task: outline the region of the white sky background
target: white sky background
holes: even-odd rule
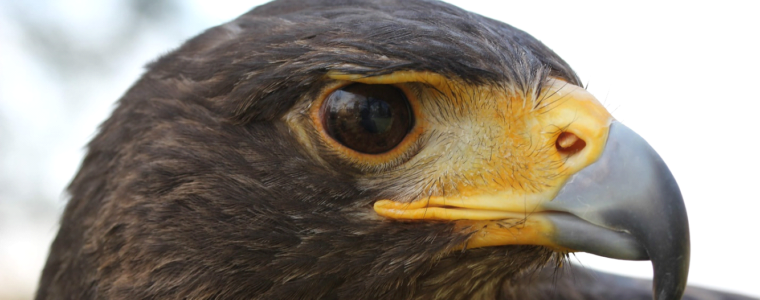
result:
[[[760,3],[751,1],[708,3],[686,2],[638,2],[634,5],[610,1],[468,1],[448,1],[465,9],[506,22],[535,36],[565,59],[616,118],[648,140],[668,164],[682,190],[690,219],[692,250],[689,283],[760,297],[758,283],[760,264],[755,255],[760,243],[757,237],[760,203],[757,188],[760,169],[758,127],[760,64]],[[11,297],[30,298],[57,227],[56,223],[65,201],[63,190],[76,171],[84,153],[83,148],[101,122],[108,117],[113,104],[141,74],[143,65],[208,27],[230,20],[259,3],[227,0],[181,2],[183,15],[164,21],[168,29],[142,30],[127,44],[121,45],[113,58],[107,57],[88,73],[86,69],[73,78],[51,72],[47,61],[37,58],[29,48],[34,42],[9,16],[20,8],[30,18],[53,18],[68,30],[80,34],[73,45],[60,51],[79,53],[87,60],[90,49],[103,46],[98,43],[124,23],[119,2],[91,0],[29,2],[24,5],[0,0],[0,112],[0,299]],[[650,262],[626,262],[579,254],[582,265],[620,274],[652,278]]]

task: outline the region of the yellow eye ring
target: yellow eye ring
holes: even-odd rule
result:
[[[411,128],[396,146],[385,152],[374,154],[359,152],[344,145],[331,136],[325,126],[324,118],[325,118],[323,106],[328,98],[335,92],[357,82],[341,80],[327,86],[323,90],[312,104],[309,112],[310,118],[314,127],[318,132],[326,148],[331,150],[351,165],[365,171],[377,171],[386,169],[402,163],[409,159],[421,146],[420,138],[424,130],[426,123],[421,113],[421,106],[417,96],[409,87],[409,83],[378,83],[392,86],[401,90],[408,100],[414,122]]]

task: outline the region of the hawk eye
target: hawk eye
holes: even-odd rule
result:
[[[379,154],[389,151],[399,144],[411,129],[414,123],[413,116],[408,99],[402,90],[392,85],[375,85],[356,83],[337,90],[330,94],[323,104],[321,113],[323,125],[327,133],[334,139],[345,146],[358,152],[370,154]]]

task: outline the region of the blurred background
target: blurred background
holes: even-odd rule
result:
[[[753,256],[759,247],[760,197],[756,191],[760,175],[758,110],[760,106],[760,40],[759,1],[684,2],[540,1],[449,1],[456,6],[502,21],[529,32],[549,46],[573,66],[591,92],[605,104],[615,117],[647,139],[666,161],[682,189],[691,224],[692,256],[690,284],[760,297],[757,284],[760,261]],[[264,1],[104,0],[0,0],[0,299],[31,299],[67,196],[63,190],[77,170],[88,142],[113,108],[114,103],[142,73],[144,65],[207,28],[232,19]],[[583,266],[636,277],[651,278],[650,262],[625,262],[578,254],[577,258]]]

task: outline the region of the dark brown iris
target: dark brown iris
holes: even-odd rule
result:
[[[345,146],[359,152],[371,154],[377,154],[387,152],[399,144],[411,129],[414,123],[413,116],[408,100],[403,91],[392,85],[373,85],[356,83],[337,90],[328,96],[322,107],[322,120],[324,128],[331,137]]]

